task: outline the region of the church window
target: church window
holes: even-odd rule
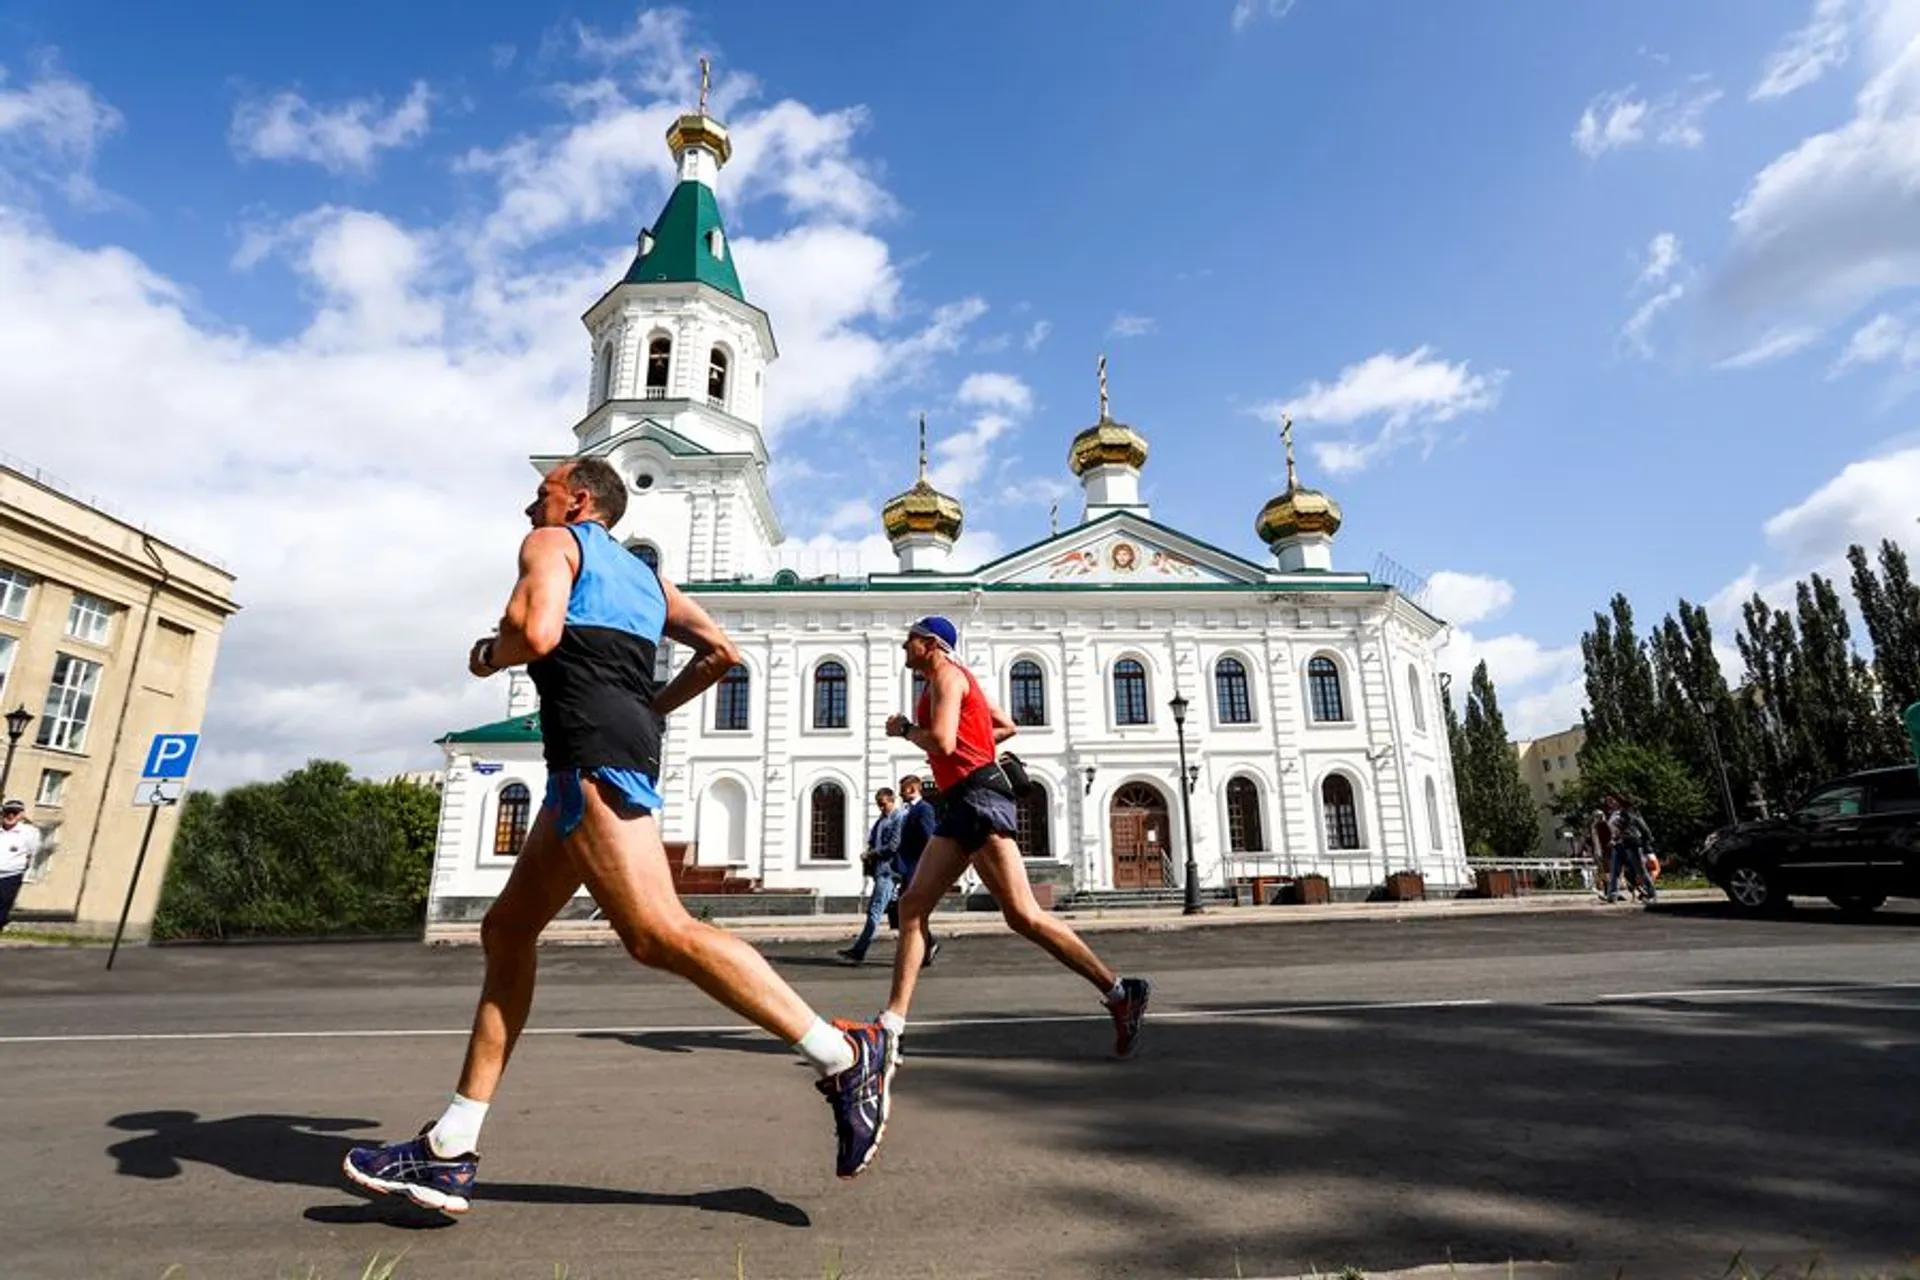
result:
[[[711,349],[708,379],[708,398],[711,405],[717,408],[725,408],[729,365],[728,353],[722,348],[717,346]]]
[[[1444,848],[1443,832],[1436,784],[1432,778],[1427,778],[1424,783],[1425,803],[1430,834],[1431,846],[1435,851]]]
[[[1026,727],[1044,726],[1046,722],[1044,675],[1039,664],[1031,660],[1023,659],[1013,664],[1010,674],[1010,715],[1015,725]]]
[[[1264,852],[1264,834],[1262,829],[1258,791],[1256,785],[1247,777],[1235,777],[1228,782],[1226,792],[1229,846],[1232,853]]]
[[[1250,724],[1253,720],[1247,672],[1242,662],[1235,657],[1222,657],[1215,667],[1217,715],[1222,724]]]
[[[848,723],[848,672],[839,661],[828,660],[820,663],[815,669],[813,684],[813,727],[817,729],[845,729]]]
[[[1046,786],[1035,779],[1025,794],[1016,799],[1016,838],[1023,856],[1030,859],[1051,858],[1050,839],[1051,802]]]
[[[1424,733],[1427,729],[1424,701],[1422,697],[1420,675],[1417,667],[1410,665],[1407,672],[1409,699],[1415,731]]]
[[[596,405],[605,402],[611,398],[613,373],[614,349],[610,342],[601,348],[594,398]]]
[[[660,399],[666,397],[671,359],[672,340],[665,336],[657,336],[649,342],[645,386],[647,399]]]
[[[1144,667],[1139,661],[1129,658],[1116,662],[1113,673],[1115,720],[1118,725],[1142,725],[1151,723],[1148,702],[1147,680]]]
[[[835,782],[821,782],[812,789],[810,811],[808,852],[810,859],[817,861],[844,861],[846,857],[847,808],[845,791]]]
[[[1324,656],[1316,656],[1309,661],[1307,668],[1311,712],[1313,720],[1320,722],[1341,722],[1347,719],[1339,669],[1332,659]]]
[[[493,845],[493,855],[501,857],[512,857],[517,855],[526,837],[531,813],[531,801],[529,789],[521,783],[513,782],[501,789],[498,800]]]
[[[1328,848],[1338,850],[1350,850],[1362,848],[1358,818],[1358,810],[1352,782],[1342,774],[1331,774],[1323,781],[1321,789],[1325,832]]]
[[[725,256],[725,238],[723,230],[717,227],[709,230],[707,238],[709,251],[714,258],[724,260]]]
[[[749,706],[750,678],[745,666],[735,664],[715,687],[715,714],[714,729],[721,731],[746,731],[749,727]]]

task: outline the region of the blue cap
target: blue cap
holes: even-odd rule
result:
[[[957,646],[957,631],[953,624],[944,617],[933,615],[922,618],[909,628],[909,635],[920,635],[933,639],[946,652],[952,653]]]

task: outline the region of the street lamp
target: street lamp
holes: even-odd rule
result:
[[[19,740],[35,717],[22,705],[6,715],[5,721],[8,740],[4,763],[0,768],[0,799],[4,797]]]
[[[1097,772],[1096,765],[1088,764],[1083,768],[1084,782],[1084,788],[1083,795],[1090,795]]]
[[[1731,790],[1726,766],[1712,719],[1684,688],[1676,682],[1673,687],[1685,704],[1698,716],[1707,735],[1720,783],[1720,788],[1729,823],[1738,824],[1739,818]]]
[[[1185,873],[1184,915],[1202,914],[1199,884],[1192,829],[1190,796],[1193,784],[1197,781],[1197,770],[1190,774],[1187,762],[1184,728],[1189,702],[1177,689],[1169,704],[1176,728],[1181,776],[1188,783],[1181,796],[1186,858]]]

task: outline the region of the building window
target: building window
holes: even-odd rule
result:
[[[1017,726],[1030,727],[1044,726],[1046,722],[1044,675],[1038,663],[1023,659],[1014,663],[1010,672],[1010,717]]]
[[[1565,755],[1557,757],[1559,769],[1565,772],[1568,768],[1568,759]]]
[[[1323,655],[1309,660],[1307,669],[1312,719],[1318,722],[1342,722],[1347,719],[1339,669],[1333,660]]]
[[[725,408],[729,366],[729,357],[724,349],[717,346],[711,349],[708,377],[708,387],[707,392],[710,405],[717,408]]]
[[[531,816],[531,800],[529,788],[516,781],[503,787],[499,794],[492,853],[498,857],[515,857],[525,841]]]
[[[77,591],[72,598],[67,626],[67,635],[87,643],[104,646],[108,643],[115,606],[108,602]]]
[[[1432,778],[1427,778],[1424,784],[1425,805],[1429,827],[1431,846],[1436,851],[1444,848],[1443,830],[1436,784]]]
[[[1321,788],[1326,836],[1329,849],[1352,850],[1362,848],[1357,807],[1353,785],[1344,775],[1332,774],[1324,780]]]
[[[714,729],[724,731],[743,731],[749,728],[748,706],[750,689],[750,678],[745,666],[735,664],[716,686]]]
[[[653,544],[643,541],[637,541],[628,546],[630,553],[645,564],[658,575],[660,556],[658,549]]]
[[[601,348],[599,366],[595,389],[595,404],[604,403],[611,398],[613,372],[614,350],[612,344],[608,343]]]
[[[83,750],[101,670],[100,664],[61,653],[56,655],[52,679],[36,739],[38,746],[77,752]]]
[[[670,338],[660,335],[649,342],[645,386],[645,397],[649,399],[665,398],[668,388],[672,343]]]
[[[815,669],[813,684],[813,727],[817,729],[845,729],[848,722],[848,677],[846,668],[837,661],[822,661]]]
[[[20,571],[0,564],[0,617],[22,622],[26,616],[28,601],[34,580]]]
[[[1035,779],[1026,793],[1016,799],[1017,830],[1016,838],[1024,857],[1031,859],[1051,858],[1050,839],[1050,825],[1051,803],[1046,787]]]
[[[1258,788],[1249,778],[1235,777],[1228,782],[1226,792],[1229,846],[1232,853],[1263,852],[1265,844],[1261,821]]]
[[[9,675],[17,644],[13,637],[0,635],[0,690],[4,690]]]
[[[726,249],[724,231],[720,228],[716,227],[709,230],[707,238],[709,252],[715,259],[724,260]]]
[[[1216,713],[1220,722],[1226,724],[1248,724],[1253,722],[1247,674],[1244,665],[1235,657],[1222,657],[1216,665]]]
[[[1424,733],[1427,729],[1425,708],[1421,690],[1421,678],[1417,667],[1409,666],[1407,674],[1409,699],[1415,731]]]
[[[71,774],[65,771],[49,769],[42,772],[35,802],[39,807],[59,807],[63,805],[65,789]]]
[[[920,715],[920,710],[927,695],[927,680],[923,673],[916,671],[911,674],[910,689],[910,704],[908,710],[910,718]]]
[[[1543,774],[1552,771],[1553,761],[1551,757],[1543,757],[1541,763],[1542,770]]]
[[[1114,667],[1113,678],[1116,723],[1120,725],[1144,725],[1150,723],[1146,672],[1139,660],[1121,659]]]
[[[810,859],[817,861],[844,861],[846,856],[846,793],[837,783],[821,782],[812,789],[808,852]]]

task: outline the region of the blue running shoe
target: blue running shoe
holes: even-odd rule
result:
[[[816,1085],[832,1106],[837,1136],[836,1173],[845,1180],[863,1172],[876,1156],[883,1137],[890,1108],[890,1082],[897,1064],[896,1037],[879,1024],[859,1024],[837,1021],[834,1025],[845,1033],[855,1052],[855,1064],[841,1073],[819,1080]]]
[[[433,1127],[430,1123],[413,1139],[372,1148],[355,1148],[349,1151],[343,1163],[344,1173],[351,1182],[374,1193],[403,1195],[418,1206],[451,1214],[467,1212],[477,1173],[478,1155],[471,1153],[451,1159],[441,1158],[432,1151],[427,1135]]]
[[[1107,1004],[1115,1023],[1116,1033],[1115,1056],[1124,1059],[1130,1057],[1137,1047],[1152,988],[1148,980],[1140,978],[1126,978],[1121,981],[1122,999]]]

